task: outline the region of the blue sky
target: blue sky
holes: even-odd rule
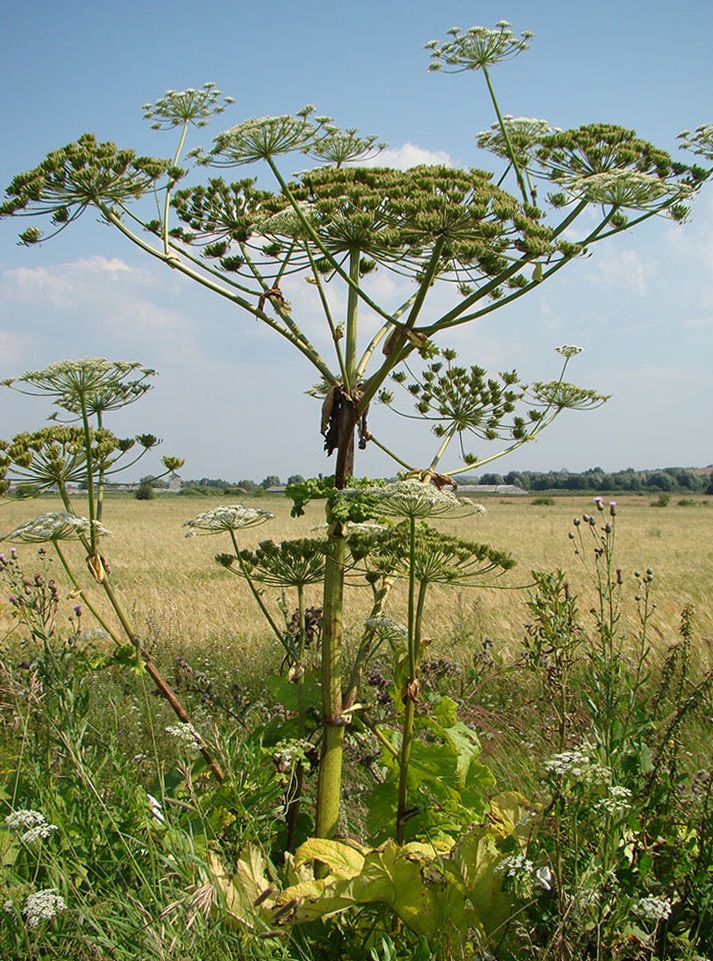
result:
[[[530,51],[492,71],[504,113],[545,118],[559,128],[602,120],[630,127],[662,148],[678,154],[677,133],[713,119],[713,14],[708,0],[681,2],[675,11],[659,0],[577,3],[566,0],[500,0],[493,2],[371,0],[346,5],[327,0],[176,2],[66,3],[30,0],[15,7],[0,69],[3,85],[0,184],[86,131],[145,153],[168,155],[174,145],[169,135],[149,130],[139,107],[165,92],[213,81],[237,103],[192,142],[205,144],[222,128],[247,117],[292,112],[311,102],[344,126],[354,126],[389,143],[394,163],[416,158],[467,167],[492,165],[490,157],[476,150],[474,136],[494,121],[481,75],[429,74],[423,44],[454,26],[492,25],[501,18],[536,34]],[[72,229],[38,248],[21,248],[15,238],[27,221],[0,221],[0,378],[66,358],[92,356],[140,361],[159,370],[154,392],[112,425],[119,435],[148,430],[164,438],[163,452],[187,457],[183,475],[236,478],[332,472],[319,435],[319,405],[304,394],[315,378],[302,359],[255,322],[145,258],[89,215]],[[539,441],[499,462],[492,470],[705,466],[713,461],[711,414],[713,382],[713,191],[712,183],[697,199],[690,222],[681,226],[660,218],[597,247],[532,294],[442,342],[458,348],[462,361],[498,370],[516,368],[525,380],[549,379],[557,373],[556,345],[572,342],[585,348],[572,370],[572,380],[614,396],[592,414],[565,414]],[[0,437],[38,425],[47,413],[43,403],[4,392],[0,397]],[[433,437],[410,433],[380,410],[372,415],[381,436],[398,442],[408,460],[426,463],[433,452]],[[362,473],[392,473],[392,467],[377,453],[367,453],[357,465]],[[297,296],[303,322],[312,330],[321,322]]]

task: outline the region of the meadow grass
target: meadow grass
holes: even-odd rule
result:
[[[114,535],[102,545],[116,585],[146,642],[160,655],[185,649],[217,653],[260,672],[280,659],[280,650],[270,639],[245,582],[215,564],[215,554],[232,549],[226,535],[185,538],[184,521],[213,506],[234,501],[230,496],[191,498],[165,494],[142,502],[129,495],[109,495],[105,509],[105,523]],[[590,496],[558,496],[550,506],[533,504],[534,497],[484,497],[485,513],[454,521],[443,520],[434,524],[445,531],[510,552],[518,566],[489,586],[457,589],[434,587],[430,594],[426,625],[433,653],[467,661],[486,635],[495,639],[502,654],[512,654],[519,648],[527,618],[526,601],[532,571],[562,569],[584,612],[593,605],[597,593],[569,535],[574,517],[595,509]],[[656,579],[653,637],[666,644],[675,637],[683,607],[694,606],[698,641],[705,661],[713,654],[713,515],[708,498],[700,496],[683,506],[652,508],[653,499],[641,496],[617,496],[617,561],[624,578],[624,592],[636,594],[634,571],[652,568]],[[273,512],[274,518],[262,526],[239,532],[240,547],[253,548],[260,540],[319,536],[324,519],[322,503],[310,502],[302,518],[289,517],[290,502],[282,496],[266,496],[258,501],[245,500]],[[58,500],[46,496],[37,501],[4,500],[0,506],[0,531],[5,532],[40,512],[62,509]],[[348,592],[346,624],[355,633],[370,607],[370,590],[351,587]],[[405,589],[396,583],[389,600],[390,613],[397,618],[404,613]],[[32,566],[35,547],[28,545],[19,547],[26,571]],[[279,590],[267,587],[265,597],[279,615]],[[0,602],[0,631],[11,627],[8,606]],[[87,587],[100,609],[105,610],[99,591],[88,580]],[[307,604],[321,604],[318,586],[308,591]],[[635,627],[631,615],[622,627],[631,630]],[[62,573],[55,561],[55,575],[61,583]]]
[[[420,722],[428,733],[437,709],[457,698],[459,717],[480,739],[483,760],[496,779],[491,791],[516,791],[527,800],[528,818],[544,804],[546,815],[528,841],[527,858],[505,838],[498,855],[508,873],[520,865],[524,878],[503,881],[507,909],[489,955],[476,953],[454,921],[443,923],[459,937],[427,945],[404,925],[393,943],[394,916],[385,905],[366,904],[329,924],[275,928],[271,907],[254,913],[266,894],[292,883],[282,865],[289,780],[282,755],[290,740],[289,716],[267,682],[282,660],[243,581],[216,564],[214,554],[231,549],[223,535],[185,538],[184,521],[231,499],[163,496],[144,502],[129,496],[108,497],[104,520],[114,536],[101,544],[114,581],[142,636],[185,700],[192,722],[217,752],[229,778],[219,785],[175,734],[175,719],[146,674],[131,675],[121,661],[102,658],[93,644],[63,643],[67,625],[58,620],[51,644],[30,644],[22,660],[0,643],[0,808],[41,813],[53,824],[40,848],[20,839],[0,816],[0,905],[0,955],[41,961],[113,958],[316,961],[321,958],[447,961],[485,955],[503,961],[528,961],[539,956],[630,961],[646,956],[692,961],[691,945],[710,950],[713,783],[709,772],[712,677],[681,643],[680,611],[690,603],[698,613],[691,637],[707,661],[712,661],[713,509],[702,496],[689,505],[652,509],[649,497],[618,498],[615,562],[623,571],[622,631],[636,632],[635,570],[653,569],[657,608],[647,633],[661,657],[651,658],[642,647],[621,662],[587,612],[600,600],[568,535],[576,517],[597,512],[590,498],[578,495],[535,506],[534,497],[485,499],[486,513],[437,527],[512,552],[519,562],[498,588],[433,590],[427,617],[433,646],[423,665]],[[372,843],[386,767],[373,767],[379,755],[371,726],[350,728],[340,833]],[[319,536],[323,505],[309,503],[305,517],[293,521],[286,498],[266,497],[251,502],[276,514],[268,524],[240,532],[240,546],[253,547],[259,540]],[[540,617],[527,607],[530,570],[564,569],[590,639],[552,615],[562,597],[540,607]],[[246,887],[247,925],[228,923],[214,865],[240,866],[245,851],[257,866],[260,897]],[[365,717],[386,735],[399,727],[393,699],[379,700],[378,676],[393,677],[386,649],[364,685]],[[0,504],[0,532],[61,505],[44,497],[36,502],[7,500]],[[447,743],[435,746],[440,765],[425,775],[415,810],[434,814]],[[369,607],[370,592],[350,587],[346,614],[355,634]],[[519,657],[528,620],[543,628],[544,659]],[[57,917],[35,923],[28,914],[30,899],[51,896],[63,904]],[[303,787],[304,832],[309,833],[315,778],[307,774]],[[461,804],[450,831],[468,836],[475,814]],[[16,549],[30,579],[41,559],[29,543]],[[405,590],[395,586],[388,614],[403,620]],[[487,634],[494,638],[495,659],[475,659]],[[12,627],[11,608],[5,599],[0,628]],[[632,944],[646,945],[648,954],[619,952]],[[534,883],[535,869],[547,872],[542,890]],[[67,595],[56,558],[50,569]],[[583,523],[588,563],[594,545]],[[263,596],[279,612],[275,589]],[[61,607],[64,618],[78,599],[70,598]],[[93,604],[102,598],[88,579]],[[269,887],[260,866],[270,862]],[[439,910],[449,907],[447,886]],[[316,587],[307,603],[321,602]]]

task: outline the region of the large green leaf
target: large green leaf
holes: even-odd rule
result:
[[[314,858],[337,868],[338,873],[330,874],[327,878],[301,882],[283,891],[278,899],[280,910],[290,907],[293,919],[301,922],[327,917],[355,905],[381,903],[391,908],[411,930],[432,940],[444,929],[480,928],[476,913],[468,902],[457,874],[447,860],[427,845],[409,844],[400,847],[391,841],[380,847],[362,853],[341,842],[312,839],[298,849],[294,860],[297,867]],[[353,873],[361,861],[358,873]]]

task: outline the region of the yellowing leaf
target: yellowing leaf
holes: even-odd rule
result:
[[[327,865],[335,878],[350,878],[359,874],[364,864],[364,853],[369,849],[353,844],[318,838],[311,838],[301,845],[295,853],[294,865],[297,870],[306,862],[316,860],[320,861]]]

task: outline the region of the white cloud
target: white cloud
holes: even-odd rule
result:
[[[363,165],[388,167],[403,170],[420,165],[454,166],[450,156],[446,151],[432,151],[408,142],[397,148],[388,148],[384,150],[376,157]]]
[[[0,342],[0,360],[15,364],[29,353],[45,354],[51,346],[56,356],[91,352],[107,355],[117,350],[152,354],[142,362],[196,359],[196,322],[186,313],[185,290],[180,291],[158,271],[132,265],[117,257],[94,256],[54,265],[30,268],[18,267],[4,271],[0,285],[0,306],[4,315],[3,338]]]
[[[105,297],[110,286],[115,286],[129,280],[136,282],[143,278],[145,283],[145,273],[130,266],[118,257],[109,259],[99,256],[94,256],[71,262],[45,267],[26,268],[16,267],[3,272],[3,296],[24,302],[47,303],[60,310],[72,310],[82,303],[100,296]]]

